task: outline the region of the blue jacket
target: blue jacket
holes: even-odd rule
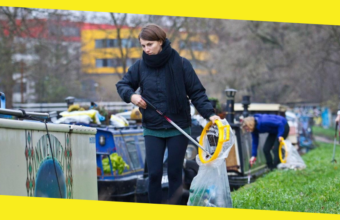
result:
[[[278,115],[262,114],[254,114],[254,117],[257,122],[257,123],[253,132],[252,133],[252,156],[257,156],[257,152],[259,139],[259,133],[264,133],[275,134],[278,138],[283,135],[287,121],[286,118]]]
[[[167,101],[166,87],[165,66],[157,69],[149,67],[145,64],[143,60],[139,60],[130,67],[124,76],[123,79],[116,84],[117,90],[120,96],[125,102],[130,103],[131,96],[139,86],[142,88],[141,93],[142,97],[144,97],[154,105],[158,109],[165,114],[175,123],[182,128],[186,128],[191,126],[190,103],[189,104],[189,98],[202,117],[207,119],[215,113],[212,105],[205,93],[205,89],[201,83],[192,66],[187,59],[183,58],[184,80],[186,93],[188,97],[184,111],[180,114],[172,114],[167,112]],[[154,110],[148,106],[146,109],[139,108],[142,114],[142,119],[143,127],[150,129],[166,129],[174,127]]]

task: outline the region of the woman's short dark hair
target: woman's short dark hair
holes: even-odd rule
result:
[[[147,24],[147,25],[143,27],[138,37],[139,41],[141,39],[149,41],[160,41],[165,42],[166,38],[166,34],[164,30],[160,27],[158,25],[154,24],[150,23],[152,24]]]

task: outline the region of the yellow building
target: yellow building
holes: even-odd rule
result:
[[[123,76],[129,67],[141,57],[142,51],[138,39],[140,28],[123,27],[118,29],[114,26],[110,25],[86,24],[82,27],[81,35],[82,51],[82,64],[83,72],[88,74],[97,84],[100,89],[97,92],[99,93],[103,100],[115,100],[119,102],[120,98],[116,93],[115,85]],[[205,74],[209,73],[208,69],[199,65],[199,63],[204,62],[209,59],[209,54],[205,48],[205,41],[200,39],[200,35],[188,38],[187,33],[183,32],[172,41],[172,45],[181,55],[189,60],[193,66],[197,74]],[[218,40],[216,36],[212,35],[210,37],[210,41],[217,43]],[[121,40],[121,45],[119,45],[119,37]],[[122,69],[125,64],[125,71]],[[215,73],[215,71],[210,71],[210,73]]]
[[[138,34],[138,30],[134,30],[124,27],[119,30],[110,25],[88,25],[83,28],[81,33],[82,49],[82,60],[83,72],[91,74],[107,74],[124,73],[123,69],[122,60],[126,60],[126,65],[131,66],[136,60],[140,58],[141,53],[141,49],[137,38]],[[118,45],[118,35],[121,39],[121,46]]]
[[[141,57],[142,51],[137,37],[140,29],[133,29],[128,27],[124,27],[118,30],[115,26],[107,25],[97,25],[89,24],[82,27],[81,39],[83,47],[82,52],[83,53],[82,58],[83,72],[91,74],[107,74],[124,73],[127,69],[130,66]],[[187,37],[187,33],[181,33],[179,37],[172,42],[172,46],[180,53],[180,55],[190,60],[197,74],[204,74],[208,72],[200,67],[195,60],[201,61],[201,62],[209,59],[209,53],[204,48],[205,42],[197,36],[191,37],[189,41],[186,41]],[[210,38],[211,41],[217,43],[217,37],[212,35]],[[126,70],[123,72],[123,60],[126,60]],[[121,46],[118,45],[118,35],[121,39]]]

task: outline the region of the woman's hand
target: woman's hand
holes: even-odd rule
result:
[[[221,118],[219,116],[215,115],[211,116],[209,119],[211,122],[212,120],[212,125],[214,125],[216,120],[221,120]]]
[[[252,166],[256,161],[256,157],[252,156],[249,161],[249,162]]]
[[[338,114],[335,120],[335,122],[339,123],[340,119],[340,114]]]
[[[278,139],[279,141],[279,143],[283,141],[284,140],[283,137],[280,136]]]
[[[147,105],[145,101],[142,99],[141,95],[135,94],[134,93],[131,97],[131,102],[135,105],[144,109],[146,109]]]

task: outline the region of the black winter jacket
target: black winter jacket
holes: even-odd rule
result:
[[[205,119],[209,119],[210,116],[215,114],[211,103],[205,93],[205,89],[196,74],[191,64],[187,59],[183,58],[184,78],[186,93],[188,97],[185,109],[182,113],[178,114],[168,113],[167,108],[166,80],[164,67],[157,69],[148,67],[143,60],[139,60],[130,67],[124,77],[116,84],[117,90],[121,98],[127,103],[131,102],[130,98],[140,86],[141,88],[141,96],[151,102],[154,106],[165,114],[175,123],[181,128],[185,128],[191,126],[190,103],[189,104],[189,98],[197,110]],[[142,121],[143,127],[150,129],[166,129],[174,127],[154,110],[150,106],[145,109],[139,108],[139,109],[142,114]]]

